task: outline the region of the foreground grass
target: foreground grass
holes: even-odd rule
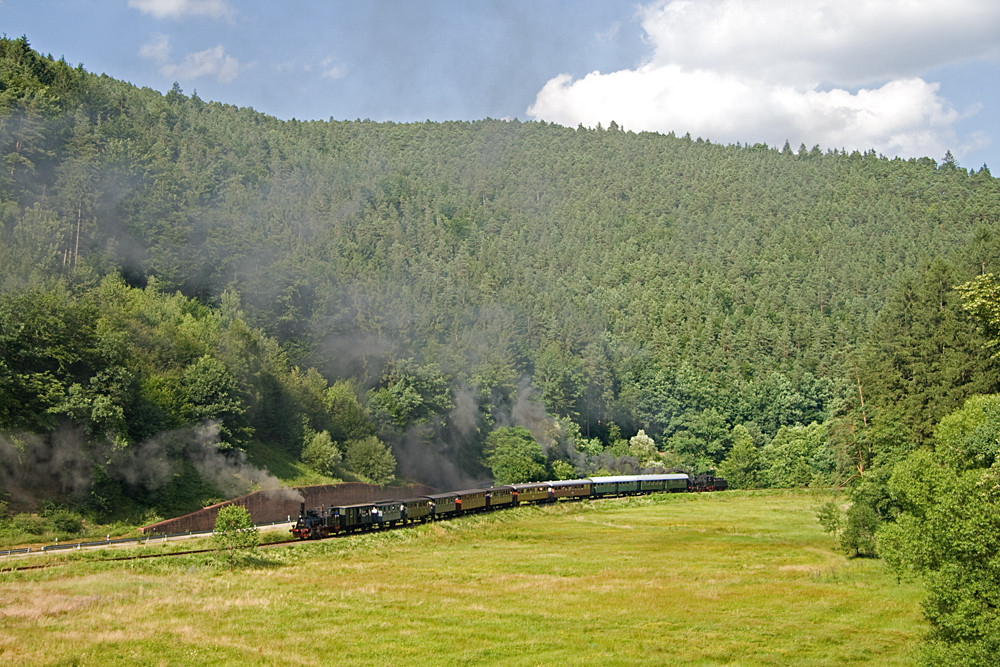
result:
[[[873,664],[908,664],[910,651],[926,628],[920,616],[919,590],[891,579],[877,560],[849,560],[834,552],[815,520],[816,497],[798,492],[739,492],[605,501],[519,509],[406,530],[263,551],[245,569],[230,573],[203,556],[120,563],[72,562],[44,571],[0,574],[0,662],[7,664],[476,664]]]

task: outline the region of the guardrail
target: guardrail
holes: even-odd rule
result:
[[[202,536],[209,536],[215,533],[212,529],[208,531],[190,531],[178,533],[150,534],[136,537],[111,539],[109,535],[105,540],[81,542],[59,543],[58,540],[53,544],[32,548],[31,547],[5,550],[0,550],[0,556],[18,555],[36,552],[48,552],[97,547],[131,543],[139,545],[157,540],[165,541],[172,538]],[[256,524],[256,527],[265,527],[285,524],[291,521],[276,521],[268,523]]]
[[[97,541],[68,543],[48,545],[42,546],[39,550],[43,552],[50,551],[72,549],[77,549],[119,544],[134,542],[138,544],[142,542],[142,538],[127,538],[113,539],[108,538],[105,540]]]

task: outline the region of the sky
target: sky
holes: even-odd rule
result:
[[[400,122],[513,118],[592,127],[615,121],[626,130],[686,134],[724,144],[764,144],[875,151],[888,157],[930,157],[940,162],[949,150],[961,167],[977,169],[985,164],[1000,176],[1000,0],[465,0],[0,0],[0,32],[13,39],[25,35],[33,48],[94,72],[165,92],[175,83],[203,99],[250,107],[278,118],[393,121]]]

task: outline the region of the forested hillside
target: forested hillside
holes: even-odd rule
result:
[[[701,471],[723,462],[736,442],[763,458],[759,483],[845,481],[875,457],[868,421],[882,409],[907,444],[928,440],[935,422],[972,394],[997,390],[996,366],[952,287],[998,267],[1000,184],[985,168],[967,172],[950,159],[903,160],[810,147],[723,146],[688,137],[510,121],[398,124],[363,121],[287,122],[173,89],[164,96],[35,53],[24,38],[0,42],[0,425],[8,452],[41,438],[50,452],[60,428],[81,434],[83,451],[138,451],[161,434],[210,423],[219,431],[216,446],[280,467],[301,459],[321,474],[383,481],[395,474],[435,484],[488,479],[495,443],[518,441],[513,427],[526,426],[538,448],[522,458],[552,476],[569,476],[655,464]],[[145,507],[161,502],[101,456],[86,456],[98,480]]]

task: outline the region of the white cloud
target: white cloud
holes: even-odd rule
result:
[[[157,34],[140,48],[139,55],[145,58],[152,59],[160,64],[159,73],[175,80],[185,80],[208,76],[213,76],[224,83],[234,80],[243,68],[237,59],[226,54],[223,46],[219,45],[209,49],[189,54],[178,64],[169,62],[170,50],[169,38],[165,35]]]
[[[793,3],[786,0],[669,0],[656,3],[641,10],[643,26],[654,46],[653,64],[676,64],[689,69],[702,68],[801,84],[815,80],[845,86],[916,76],[930,68],[968,58],[1000,56],[1000,3],[981,0],[819,0]]]
[[[236,78],[240,71],[241,67],[237,59],[225,54],[224,48],[219,45],[212,48],[189,54],[185,58],[180,64],[165,64],[160,69],[161,73],[168,77],[178,80],[192,79],[205,76],[215,76],[219,81],[224,83],[229,82]]]
[[[334,80],[342,78],[348,73],[346,67],[340,65],[332,58],[326,58],[321,64],[321,75],[322,77]]]
[[[653,52],[648,62],[634,69],[605,74],[594,72],[576,81],[566,74],[550,79],[527,112],[532,116],[568,125],[617,122],[628,129],[686,133],[723,143],[816,144],[831,148],[874,149],[890,155],[939,157],[950,147],[957,155],[962,147],[952,128],[962,115],[938,94],[938,85],[920,78],[928,69],[964,59],[1000,57],[1000,3],[965,0],[819,0],[807,3],[790,3],[783,0],[663,0],[639,11]]]
[[[346,70],[339,66],[333,66],[324,70],[322,74],[324,78],[332,79],[333,80],[343,78],[346,74]]]
[[[614,22],[608,30],[597,34],[596,36],[599,41],[605,43],[612,43],[617,40],[621,31],[621,21],[617,22]]]
[[[233,16],[234,12],[225,0],[129,0],[128,5],[133,8],[160,19],[167,18],[177,18],[188,15],[199,16],[206,16],[214,18],[228,18]]]
[[[170,53],[170,47],[168,35],[156,34],[151,36],[150,41],[145,44],[140,48],[139,55],[144,58],[151,59],[158,62],[165,62],[169,59]]]

